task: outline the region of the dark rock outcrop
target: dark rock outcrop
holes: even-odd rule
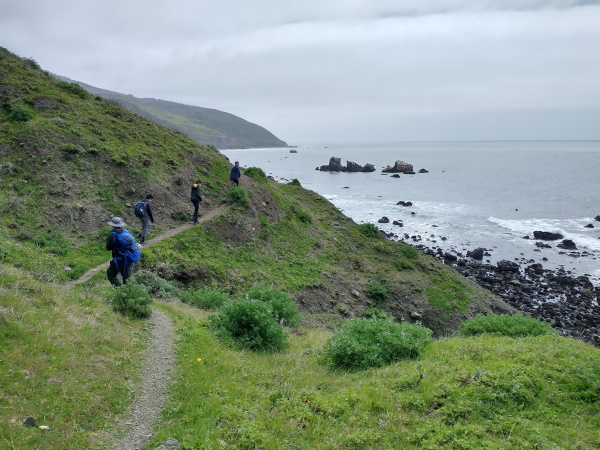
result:
[[[389,223],[389,221],[390,221],[388,217],[384,216],[378,220],[378,223]]]
[[[535,240],[536,239],[543,240],[551,240],[549,241],[561,239],[564,237],[559,233],[548,232],[542,231],[535,231],[533,232]]]
[[[347,161],[344,167],[341,162],[341,158],[331,157],[329,161],[329,164],[320,166],[316,170],[324,171],[341,172],[349,172],[353,173],[364,172],[373,172],[376,170],[374,165],[369,163],[363,166],[351,161]]]
[[[400,205],[402,206],[409,207],[413,205],[412,202],[408,201],[400,201],[395,205]]]
[[[481,248],[478,248],[472,251],[467,251],[467,256],[472,258],[473,259],[480,261],[482,260],[484,255],[485,249]]]
[[[412,165],[399,160],[397,160],[394,165],[395,166],[387,166],[386,168],[382,169],[382,173],[414,173]]]
[[[423,168],[419,170],[419,173],[429,173],[429,171]]]
[[[576,250],[577,248],[575,243],[571,240],[566,239],[561,242],[562,243],[557,244],[558,247],[569,250]]]
[[[520,268],[518,264],[514,262],[506,260],[502,260],[497,262],[497,266],[499,271],[506,272],[519,272]]]

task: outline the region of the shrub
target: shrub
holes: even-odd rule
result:
[[[229,298],[228,294],[215,289],[206,288],[198,289],[190,288],[183,292],[181,299],[184,303],[200,308],[211,310],[211,309],[215,310],[220,308]]]
[[[86,90],[76,83],[71,83],[60,81],[56,85],[61,89],[82,99],[86,99],[92,96]]]
[[[459,328],[459,333],[464,336],[471,336],[486,333],[513,337],[536,336],[549,334],[553,331],[551,325],[540,321],[531,317],[519,313],[511,316],[502,314],[502,315],[491,314],[486,316],[482,315],[478,315],[473,319],[468,320],[462,323]]]
[[[387,319],[355,319],[343,323],[334,336],[327,341],[323,350],[323,356],[326,363],[334,369],[359,370],[375,367],[381,367],[403,359],[417,357],[428,343],[432,341],[432,331],[424,327],[409,323],[397,323]]]
[[[266,178],[266,174],[265,173],[262,169],[255,167],[250,167],[246,169],[243,169],[245,175],[257,179],[262,178]]]
[[[299,186],[300,188],[301,184],[300,181],[297,179],[295,178],[291,180],[288,184],[294,186]]]
[[[72,143],[63,143],[58,146],[58,149],[62,152],[70,154],[77,154],[80,152],[80,148],[74,144]]]
[[[301,209],[297,208],[296,208],[294,212],[295,215],[298,220],[303,223],[312,223],[313,221],[312,216],[307,212]]]
[[[256,284],[246,294],[247,298],[253,300],[260,300],[268,305],[272,316],[279,324],[287,326],[297,326],[300,321],[300,316],[298,308],[296,304],[287,293],[262,284]]]
[[[68,239],[60,232],[52,232],[50,233],[44,233],[38,236],[35,240],[35,244],[45,249],[47,252],[62,256],[66,255],[71,249],[71,245]]]
[[[381,236],[380,230],[374,225],[369,223],[364,223],[366,224],[359,224],[358,227],[359,232],[365,236],[369,238],[380,238]]]
[[[399,271],[409,270],[413,270],[415,269],[415,265],[411,262],[406,260],[407,259],[400,259],[396,261],[395,266]]]
[[[145,286],[150,294],[166,300],[173,300],[181,297],[182,293],[181,292],[174,282],[167,281],[151,271],[146,270],[142,270],[132,275],[130,282]]]
[[[226,196],[226,201],[230,204],[235,206],[246,207],[249,205],[249,201],[247,197],[246,193],[241,187],[233,186],[227,191]]]
[[[382,319],[393,320],[393,316],[387,312],[379,308],[375,307],[367,307],[360,315],[361,318],[372,319]]]
[[[171,218],[176,221],[186,221],[189,219],[189,215],[179,211],[175,211],[171,213]]]
[[[35,114],[32,108],[24,104],[13,104],[9,106],[9,112],[7,116],[7,120],[17,122],[22,121],[20,122],[25,122],[33,118]]]
[[[224,304],[218,314],[209,317],[209,325],[217,337],[245,349],[265,351],[279,351],[287,346],[287,336],[281,327],[272,316],[269,305],[261,301],[246,299],[241,299]]]
[[[149,318],[152,312],[150,306],[153,300],[146,287],[142,285],[129,281],[129,282],[119,287],[115,288],[113,292],[108,296],[107,300],[114,311],[126,316],[134,318]]]
[[[402,247],[401,245],[401,252],[405,258],[412,260],[418,259],[419,255],[420,257],[420,251],[415,248],[411,246],[407,245],[403,245]]]
[[[382,280],[380,281],[370,281],[367,287],[367,296],[378,302],[385,300],[389,295],[389,287],[386,280]]]
[[[39,70],[41,70],[41,66],[39,64],[34,58],[30,57],[28,58],[23,58],[23,60],[31,66],[31,68]]]

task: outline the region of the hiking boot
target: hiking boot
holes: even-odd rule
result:
[[[198,225],[200,222],[199,221],[195,221],[194,224],[194,225]]]

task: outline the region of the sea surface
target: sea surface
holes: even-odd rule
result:
[[[373,223],[383,230],[395,233],[398,239],[414,244],[413,236],[418,236],[419,244],[465,255],[467,251],[480,247],[487,249],[489,254],[483,261],[494,264],[503,258],[523,264],[540,263],[547,269],[563,268],[574,276],[587,275],[595,285],[600,285],[600,222],[593,219],[600,214],[600,141],[555,142],[537,142],[414,142],[348,143],[298,146],[293,154],[289,148],[226,150],[221,152],[233,162],[239,160],[242,167],[260,167],[277,181],[286,182],[297,178],[303,186],[322,195],[358,223]],[[344,167],[347,160],[363,165],[371,162],[377,170],[371,173],[334,173],[314,170],[322,165],[328,164],[330,157],[339,157]],[[577,250],[570,251],[556,247],[560,241],[546,242],[552,248],[539,248],[533,238],[533,231],[557,232],[576,243]],[[413,165],[416,175],[400,174],[400,179],[380,172],[382,168],[393,165],[397,159]],[[377,223],[383,215],[391,219],[389,224]],[[411,207],[397,205],[398,201],[413,202]],[[403,227],[391,224],[395,220],[402,221]],[[421,169],[426,169],[429,173],[417,173]]]

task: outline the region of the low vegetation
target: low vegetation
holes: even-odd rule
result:
[[[375,225],[353,223],[324,198],[294,182],[282,185],[269,180],[259,168],[246,169],[239,187],[231,187],[228,178],[229,162],[215,150],[130,113],[114,103],[87,94],[76,85],[57,81],[29,59],[21,59],[0,48],[1,98],[5,99],[0,119],[0,368],[0,448],[104,448],[140,387],[141,354],[148,341],[147,319],[157,308],[169,316],[177,329],[175,370],[169,399],[144,449],[156,448],[168,438],[179,439],[182,448],[599,448],[600,354],[597,348],[556,335],[548,325],[518,314],[493,295],[413,247],[384,239]],[[206,208],[221,206],[224,213],[144,249],[137,270],[127,285],[113,289],[103,272],[70,289],[66,283],[109,259],[104,246],[111,214],[119,214],[133,227],[137,226],[131,206],[144,192],[153,191],[156,222],[150,238],[181,224],[190,213],[188,181],[200,178],[205,182]]]

